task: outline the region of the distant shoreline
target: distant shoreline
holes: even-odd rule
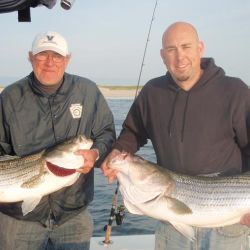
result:
[[[98,87],[105,98],[124,99],[133,99],[135,96],[137,87],[135,86],[126,86],[108,85],[98,85]],[[0,87],[0,93],[4,88],[5,87]],[[138,89],[138,94],[142,87],[140,86]]]
[[[119,99],[119,98],[126,99],[124,98],[130,99],[134,98],[136,94],[137,87],[135,86],[108,86],[100,85],[98,87],[105,98],[112,98]],[[137,95],[141,89],[141,87],[139,87],[138,90]]]

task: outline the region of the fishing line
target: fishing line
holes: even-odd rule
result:
[[[145,46],[143,56],[141,65],[139,75],[136,89],[135,98],[137,97],[138,93],[138,91],[140,84],[141,77],[144,65],[145,65],[144,63],[146,55],[148,44],[150,40],[149,37],[150,39],[151,30],[153,22],[155,18],[155,12],[158,4],[158,0],[156,0],[155,3],[155,5],[153,11],[151,20],[148,33]]]
[[[117,185],[115,191],[115,192],[112,198],[112,204],[110,212],[110,216],[108,222],[108,223],[104,228],[105,234],[105,238],[103,242],[102,243],[106,245],[111,244],[110,238],[112,229],[112,225],[115,218],[116,219],[116,223],[117,225],[121,225],[125,214],[125,208],[123,205],[117,206],[117,200],[119,187],[119,183],[117,180]],[[155,3],[154,7],[147,37],[145,46],[141,65],[138,80],[136,87],[136,91],[134,99],[135,100],[138,94],[138,91],[140,84],[141,77],[144,65],[144,63],[145,59],[150,36],[153,22],[155,18],[155,13],[158,2],[158,0],[156,0]]]

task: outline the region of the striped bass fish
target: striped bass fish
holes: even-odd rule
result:
[[[242,175],[227,177],[193,177],[186,175],[177,174],[167,169],[145,160],[138,156],[133,156],[126,153],[121,153],[112,159],[109,164],[110,168],[117,170],[117,176],[120,186],[119,188],[123,198],[124,204],[130,213],[141,215],[145,215],[163,221],[167,221],[173,225],[177,230],[191,240],[195,239],[193,227],[219,227],[238,223],[243,215],[250,212],[250,176],[246,175]]]
[[[0,203],[7,203],[23,201],[22,204],[22,209],[23,215],[25,215],[34,209],[44,195],[47,195],[64,187],[69,186],[76,182],[80,175],[76,170],[84,165],[84,160],[83,156],[74,154],[78,149],[90,149],[93,143],[92,140],[88,139],[85,136],[81,135],[76,137],[47,150],[44,150],[38,153],[22,157],[12,156],[6,156],[0,157]]]

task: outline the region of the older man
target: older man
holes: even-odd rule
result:
[[[122,150],[134,153],[150,139],[153,145],[159,165],[177,172],[192,175],[206,175],[218,173],[222,175],[241,173],[248,156],[250,128],[250,92],[248,86],[239,79],[227,76],[222,68],[216,66],[212,58],[202,58],[204,50],[204,45],[199,39],[196,29],[190,23],[178,22],[169,26],[163,34],[161,56],[167,69],[167,74],[151,80],[144,86],[131,108],[123,125],[123,129],[110,154],[102,165],[103,173],[112,181],[115,177],[115,172],[108,168],[108,162]],[[226,227],[205,229],[201,228],[194,228],[196,241],[191,242],[175,229],[170,223],[160,222],[156,231],[155,250],[171,250],[175,249],[182,250],[198,249],[207,250],[221,250],[250,249],[248,237],[250,230],[245,226],[238,224]],[[247,215],[242,222],[247,223]]]
[[[63,249],[67,250],[88,249],[93,228],[93,224],[91,216],[87,210],[87,206],[93,198],[93,168],[98,157],[101,161],[110,148],[115,138],[113,116],[104,98],[98,89],[95,83],[85,78],[65,73],[66,68],[70,60],[67,42],[61,35],[55,32],[48,32],[35,37],[29,57],[33,70],[30,75],[5,88],[1,95],[0,147],[2,154],[12,154],[21,156],[30,154],[52,146],[76,135],[83,134],[94,141],[91,150],[83,150],[77,153],[82,154],[85,159],[85,164],[81,170],[82,174],[76,183],[43,198],[33,211],[23,217],[19,203],[0,204],[0,250],[23,249]]]

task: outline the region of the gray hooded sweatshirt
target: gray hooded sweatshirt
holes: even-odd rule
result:
[[[201,67],[204,71],[198,82],[188,91],[181,89],[174,81],[169,73],[165,75],[151,80],[144,86],[139,95],[133,104],[123,124],[123,129],[113,148],[134,153],[147,142],[147,138],[151,140],[156,154],[158,164],[169,169],[181,173],[195,175],[217,173],[227,174],[240,173],[243,167],[248,167],[248,163],[250,132],[250,91],[247,85],[243,83],[240,79],[226,76],[223,69],[216,66],[212,58],[202,58]]]

